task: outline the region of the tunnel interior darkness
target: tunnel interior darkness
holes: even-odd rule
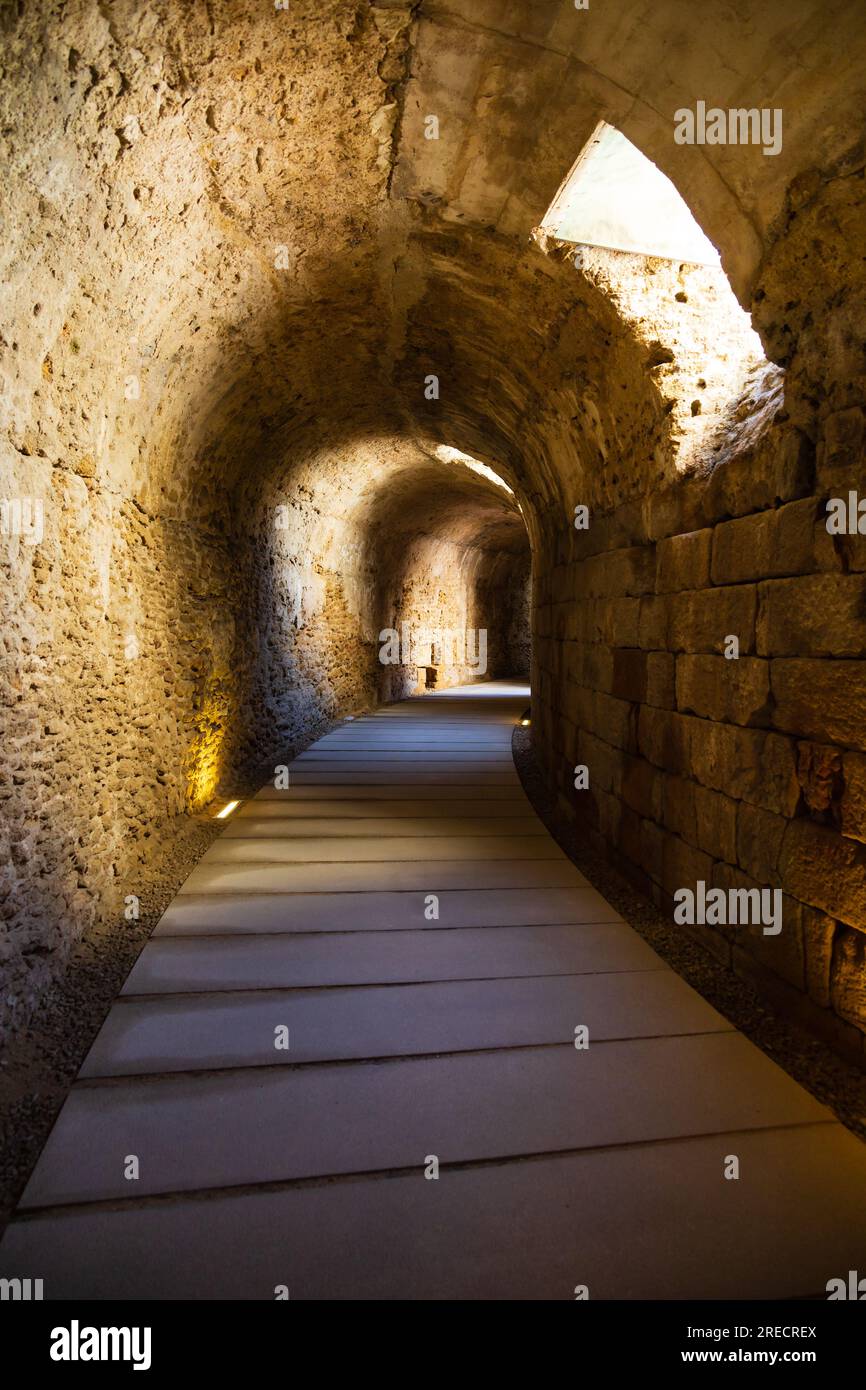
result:
[[[251,677],[237,695],[241,709],[237,724],[254,739],[227,761],[232,768],[241,760],[266,763],[276,749],[300,742],[319,721],[415,693],[421,685],[442,688],[470,680],[529,674],[529,541],[517,503],[507,490],[460,462],[442,459],[416,439],[367,436],[314,451],[299,467],[296,459],[278,465],[259,492],[240,504],[257,540],[243,549],[254,558],[244,587],[253,617],[244,630],[251,646],[240,668]],[[224,774],[215,766],[211,786],[202,789],[207,799]],[[238,734],[227,720],[224,735]]]
[[[864,39],[856,6],[766,6],[745,33],[730,7],[708,6],[702,60],[671,64],[690,22],[682,6],[664,5],[665,24],[643,25],[638,0],[588,28],[569,6],[473,4],[294,3],[287,14],[240,0],[225,7],[75,3],[7,7],[3,17],[3,283],[4,496],[42,504],[43,537],[5,536],[2,939],[5,1022],[27,1017],[77,941],[133,894],[142,868],[194,813],[322,732],[332,720],[415,690],[417,663],[382,664],[379,633],[404,621],[430,630],[488,629],[488,676],[528,672],[530,581],[534,740],[549,786],[577,827],[662,906],[683,883],[770,884],[784,892],[786,926],[779,939],[703,928],[706,946],[861,1061],[866,1023],[866,566],[861,539],[827,534],[825,500],[863,483],[864,313],[863,135]],[[666,172],[721,255],[721,268],[573,245],[541,229],[546,208],[601,119]],[[672,112],[705,96],[710,83],[719,106],[783,105],[791,114],[782,151],[674,143]],[[465,661],[441,662],[443,686],[471,676]],[[455,450],[489,467],[511,491],[448,455]],[[737,73],[711,58],[734,47],[743,55]],[[590,788],[574,793],[574,765],[589,766]],[[739,637],[739,661],[724,656],[729,635]]]

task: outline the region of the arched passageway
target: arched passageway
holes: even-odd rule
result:
[[[143,7],[79,0],[64,6],[9,5],[3,16],[4,266],[4,644],[2,1021],[11,1035],[31,1027],[80,946],[138,909],[152,867],[185,843],[195,818],[250,792],[342,721],[429,689],[529,674],[531,645],[533,743],[547,787],[580,840],[614,862],[668,916],[684,891],[779,895],[781,931],[704,912],[682,926],[722,963],[858,1066],[863,1064],[866,825],[866,565],[857,509],[864,482],[863,74],[866,33],[858,5],[768,4],[747,18],[723,4],[705,6],[699,48],[687,7],[630,0],[608,13],[489,0],[404,6],[388,1]],[[600,121],[619,132],[671,179],[721,256],[721,268],[561,240],[544,216]],[[783,139],[731,139],[727,114],[751,109],[782,117]],[[724,301],[733,292],[762,349],[751,357]],[[683,109],[703,121],[702,138],[677,139]],[[724,136],[706,137],[707,108],[725,115]],[[465,637],[485,631],[485,670]],[[845,527],[827,525],[834,501],[844,502]],[[404,623],[423,640],[406,651]]]

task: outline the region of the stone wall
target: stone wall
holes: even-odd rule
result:
[[[443,629],[488,628],[488,677],[509,672],[526,651],[527,626],[514,625],[512,587],[525,591],[529,543],[515,506],[467,470],[423,459],[397,440],[376,449],[346,446],[337,467],[318,456],[311,477],[291,466],[252,512],[239,501],[233,523],[150,514],[137,499],[116,494],[90,472],[25,456],[3,473],[8,495],[40,501],[42,537],[3,534],[0,556],[3,737],[0,746],[0,938],[0,1029],[27,1016],[82,934],[124,914],[142,876],[180,833],[187,815],[207,811],[215,800],[250,788],[266,769],[297,751],[341,716],[416,691],[417,669],[380,663],[378,633],[395,622]],[[419,534],[419,517],[429,519],[431,472],[441,526],[433,538]],[[467,667],[442,671],[442,685],[474,677]],[[372,533],[380,524],[391,537],[391,552],[383,552]],[[464,534],[487,525],[487,543],[472,546]]]
[[[1,537],[0,684],[4,713],[0,755],[0,1019],[25,1016],[76,940],[104,914],[123,911],[122,899],[137,892],[137,865],[171,834],[173,822],[193,805],[197,783],[208,778],[208,729],[231,721],[236,712],[230,666],[234,627],[232,590],[225,547],[218,537],[149,515],[130,498],[113,496],[88,473],[26,456],[4,471],[7,494],[41,503],[41,540],[13,534]]]
[[[758,978],[771,997],[797,1008],[836,1042],[861,1057],[866,1018],[863,968],[866,909],[866,538],[828,535],[826,500],[841,478],[852,479],[861,459],[862,413],[847,411],[826,418],[818,455],[808,438],[789,424],[776,424],[750,449],[730,456],[707,478],[691,478],[631,505],[593,515],[588,531],[562,530],[559,564],[536,579],[534,732],[565,807],[620,858],[638,884],[669,912],[675,891],[701,881],[717,887],[773,887],[783,891],[783,929],[777,937],[756,928],[695,926],[706,945],[734,967]],[[589,769],[589,789],[575,790],[573,769],[581,763]],[[725,657],[731,635],[739,640],[739,658]]]

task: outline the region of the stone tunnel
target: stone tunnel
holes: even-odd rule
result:
[[[2,668],[0,948],[4,1120],[2,1276],[42,1279],[51,1298],[438,1298],[814,1298],[866,1258],[866,437],[865,17],[857,0],[770,0],[750,5],[545,0],[11,1],[2,8]],[[651,1232],[670,1219],[671,1184],[686,1195],[674,1257],[628,1259],[615,1208],[636,1200]],[[790,1212],[835,1186],[811,1238],[796,1240],[762,1184],[782,1164]],[[729,1259],[706,1260],[712,1220],[731,1186],[738,1189]],[[266,1253],[241,1288],[232,1243],[249,1220]],[[495,1224],[509,1203],[524,1204],[509,1240]],[[256,1148],[277,1112],[286,1144]],[[593,1214],[572,1211],[575,1191],[595,1193]]]

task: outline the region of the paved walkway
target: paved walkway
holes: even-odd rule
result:
[[[824,1297],[827,1279],[866,1269],[866,1147],[672,972],[615,913],[548,836],[523,793],[509,754],[512,728],[529,697],[517,687],[489,686],[408,701],[345,724],[296,759],[286,792],[268,786],[243,806],[182,887],[127,980],[64,1105],[0,1250],[0,1275],[44,1278],[46,1298],[271,1298],[284,1285],[293,1299],[572,1298],[579,1284],[594,1298]],[[739,1181],[723,1176],[729,1154],[739,1157]],[[589,1029],[588,1049],[573,1045],[579,1027]]]

